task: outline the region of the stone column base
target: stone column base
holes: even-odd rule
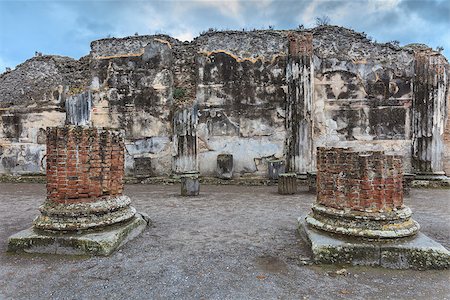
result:
[[[448,269],[450,266],[450,252],[441,245],[428,237],[421,232],[411,237],[386,240],[372,241],[342,236],[318,230],[308,225],[305,221],[305,217],[298,218],[299,226],[298,230],[311,246],[314,262],[320,264],[350,264],[355,265],[378,266],[395,269],[417,269],[421,270],[430,269]]]
[[[89,229],[111,225],[117,223],[126,221],[132,218],[137,211],[131,205],[131,201],[128,196],[122,195],[120,196],[109,196],[103,197],[92,202],[79,202],[70,204],[62,203],[57,203],[50,200],[45,201],[40,207],[41,215],[34,220],[33,224],[36,229],[58,231],[73,231]]]
[[[120,247],[143,232],[143,231],[150,222],[149,218],[143,214],[136,213],[134,217],[127,221],[102,228],[98,230],[88,230],[79,232],[62,232],[60,233],[35,229],[32,227],[10,236],[8,243],[8,252],[14,252],[39,253],[52,254],[79,255],[92,255],[107,256]]]
[[[407,207],[389,212],[380,212],[346,211],[323,206],[318,204],[313,204],[312,211],[305,219],[308,224],[318,229],[330,232],[344,235],[377,239],[396,238],[410,236],[416,234],[420,227],[418,223],[411,218],[412,211]]]

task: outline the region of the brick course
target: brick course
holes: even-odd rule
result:
[[[122,195],[123,189],[124,163],[124,144],[123,135],[120,131],[76,126],[47,128],[47,198],[57,203],[72,203],[91,202],[102,196],[117,196]]]
[[[346,148],[318,148],[317,159],[317,166],[318,170],[317,175],[317,203],[327,207],[344,210],[388,212],[402,207],[403,203],[402,172],[402,160],[400,156],[386,155],[382,151],[356,152]]]

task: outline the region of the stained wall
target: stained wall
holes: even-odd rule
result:
[[[316,147],[352,147],[356,150],[383,150],[388,154],[403,155],[404,172],[450,172],[450,146],[448,114],[449,89],[448,62],[443,56],[424,46],[399,47],[394,45],[372,43],[363,34],[333,26],[324,26],[298,31],[240,31],[208,32],[187,43],[162,35],[104,39],[92,42],[90,55],[79,60],[55,56],[34,57],[13,70],[0,75],[0,173],[24,174],[43,173],[45,166],[45,127],[65,124],[69,120],[105,127],[125,129],[125,156],[126,174],[133,176],[157,176],[198,169],[204,175],[215,175],[216,159],[219,154],[233,154],[235,176],[266,176],[268,160],[278,158],[289,160],[289,169],[298,173],[315,171]],[[427,84],[422,84],[421,77],[431,78]],[[418,58],[426,54],[427,65]],[[420,122],[428,123],[426,131]],[[421,154],[424,159],[416,163]]]

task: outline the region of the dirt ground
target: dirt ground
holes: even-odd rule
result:
[[[42,255],[21,255],[6,253],[8,236],[30,226],[45,195],[45,186],[41,184],[13,184],[1,183],[0,188],[0,299],[365,299],[450,299],[450,270],[440,271],[391,270],[382,268],[312,265],[307,244],[296,234],[297,218],[306,214],[315,197],[303,190],[292,196],[277,195],[275,186],[201,186],[201,196],[188,198],[180,197],[178,185],[127,185],[126,190],[138,211],[147,213],[155,224],[110,257],[77,257]],[[413,209],[415,219],[422,225],[421,231],[450,249],[450,190],[438,190],[414,189],[405,203]]]

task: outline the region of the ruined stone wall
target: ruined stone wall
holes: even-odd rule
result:
[[[218,154],[232,154],[234,161],[234,169],[238,176],[247,174],[254,175],[265,175],[267,168],[267,160],[271,158],[281,158],[284,154],[285,129],[284,127],[286,88],[285,74],[288,45],[285,34],[277,32],[225,32],[209,33],[194,40],[198,48],[198,74],[197,97],[199,108],[199,122],[198,126],[200,171],[205,174],[214,174],[216,169],[216,159]]]
[[[38,56],[30,59],[18,66],[13,70],[0,75],[0,174],[19,174],[42,173],[45,169],[45,151],[46,135],[45,130],[47,126],[63,125],[65,121],[65,102],[67,98],[84,90],[89,80],[89,69],[88,58],[76,60],[67,57],[53,56]]]
[[[333,27],[318,27],[313,34],[314,61],[315,75],[314,84],[315,88],[314,103],[314,143],[313,150],[320,146],[332,146],[351,147],[358,149],[384,150],[388,152],[405,156],[405,170],[411,170],[411,110],[413,95],[414,53],[391,45],[379,44],[372,43],[362,35],[346,29],[337,30]]]
[[[218,154],[233,154],[235,176],[267,176],[267,160],[277,158],[286,160],[288,169],[299,174],[316,170],[316,147],[351,147],[356,150],[383,150],[387,153],[404,156],[404,171],[415,171],[411,160],[420,148],[424,155],[433,155],[433,169],[450,173],[450,126],[447,120],[449,89],[448,62],[443,56],[433,52],[433,56],[446,71],[435,81],[439,85],[424,103],[418,91],[425,87],[418,78],[417,49],[370,42],[363,34],[333,26],[323,26],[312,29],[297,31],[239,31],[209,32],[198,37],[192,42],[182,42],[164,35],[104,39],[92,42],[90,55],[80,60],[51,56],[37,57],[0,76],[0,173],[42,173],[45,167],[45,128],[66,123],[125,129],[125,158],[126,174],[134,176],[156,176],[198,170],[204,175],[215,175]],[[416,122],[432,122],[429,132]],[[427,139],[431,141],[426,148],[413,146]]]
[[[144,36],[142,37],[131,37],[123,39],[108,39],[96,41],[91,44],[91,62],[93,102],[92,125],[97,126],[105,126],[124,129],[126,141],[126,169],[129,174],[134,174],[135,167],[134,159],[139,159],[141,163],[150,160],[147,170],[139,169],[143,175],[167,175],[171,173],[171,110],[173,103],[173,74],[174,58],[173,47],[179,42],[167,36]]]

